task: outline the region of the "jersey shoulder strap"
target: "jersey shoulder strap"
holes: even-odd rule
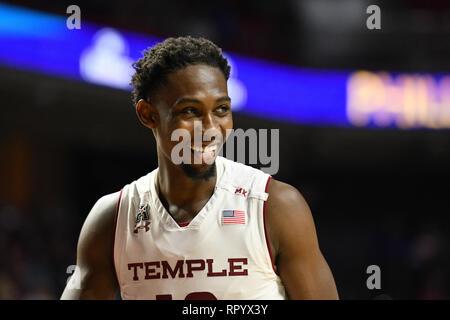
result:
[[[270,175],[260,170],[244,164],[232,161],[222,157],[217,158],[219,165],[223,165],[223,177],[218,183],[218,188],[226,189],[226,190],[235,194],[241,193],[248,198],[256,198],[263,201],[267,200],[268,195],[266,192],[266,186],[269,179]]]

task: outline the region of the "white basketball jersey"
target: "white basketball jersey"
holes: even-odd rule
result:
[[[285,290],[271,260],[270,249],[265,229],[264,208],[268,196],[266,189],[270,176],[259,170],[218,156],[216,162],[217,178],[214,193],[202,209],[187,226],[180,226],[166,210],[160,201],[155,188],[155,179],[158,169],[124,187],[118,204],[114,245],[114,262],[122,299],[169,299],[186,300],[216,299],[223,300],[246,299],[250,300],[265,299],[286,299]]]

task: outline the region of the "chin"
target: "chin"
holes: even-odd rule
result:
[[[188,164],[182,164],[181,167],[184,173],[190,178],[194,180],[207,180],[210,178],[215,176],[216,172],[216,166],[215,162],[212,164],[200,164],[196,165]]]

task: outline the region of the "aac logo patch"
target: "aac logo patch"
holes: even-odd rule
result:
[[[148,211],[148,204],[141,204],[137,213],[136,214],[136,218],[135,222],[134,233],[138,233],[139,229],[141,229],[145,228],[145,232],[149,231],[150,219],[150,217]]]

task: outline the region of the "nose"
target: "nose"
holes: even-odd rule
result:
[[[221,132],[220,127],[215,118],[213,114],[209,113],[203,117],[202,124],[202,133],[203,141],[215,141],[215,140],[220,138]]]

